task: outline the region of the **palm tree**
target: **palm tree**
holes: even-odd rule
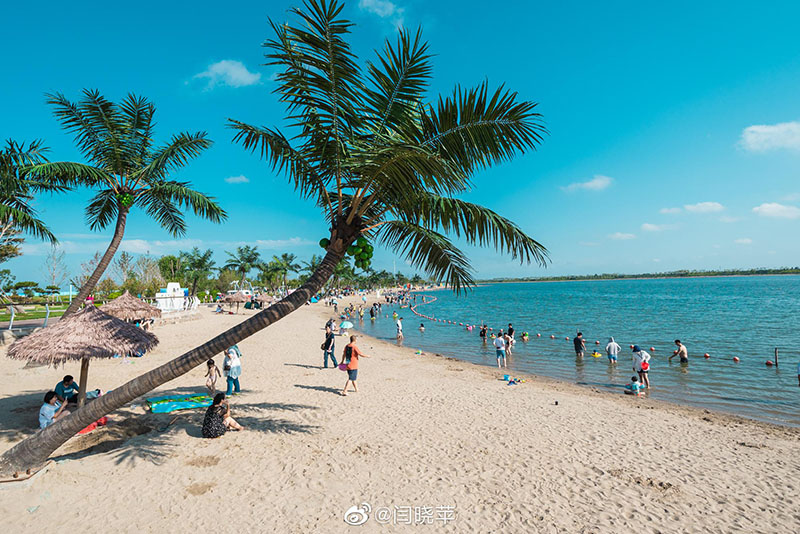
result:
[[[209,249],[202,253],[198,247],[194,247],[191,252],[180,252],[179,255],[184,266],[186,279],[191,280],[191,296],[195,296],[199,279],[207,279],[213,272],[215,263],[212,259],[213,251]]]
[[[190,351],[114,389],[0,455],[0,474],[43,463],[51,452],[86,425],[160,385],[186,373],[236,343],[269,326],[305,304],[323,287],[356,239],[363,236],[396,251],[436,280],[444,280],[458,293],[474,283],[468,257],[451,242],[446,233],[472,244],[492,246],[524,262],[546,263],[546,249],[509,220],[488,209],[456,198],[472,186],[472,176],[478,171],[536,147],[545,131],[534,103],[519,100],[516,94],[501,88],[491,93],[486,82],[473,89],[456,88],[451,95],[438,98],[435,105],[425,104],[425,93],[431,70],[427,48],[420,35],[400,31],[396,44],[387,43],[383,52],[362,74],[345,39],[352,23],[339,17],[343,6],[336,0],[308,0],[303,10],[292,10],[300,23],[271,23],[276,37],[266,42],[268,63],[283,69],[276,79],[278,98],[287,105],[294,134],[287,136],[280,131],[231,120],[236,140],[249,150],[258,150],[274,170],[284,172],[300,195],[316,202],[330,225],[330,237],[322,263],[302,286],[276,303]]]
[[[310,275],[319,268],[322,262],[323,257],[313,254],[311,258],[308,262],[302,262],[302,272]]]
[[[123,239],[128,214],[133,207],[141,208],[173,236],[183,236],[187,229],[181,208],[191,209],[196,215],[217,223],[225,219],[226,215],[213,198],[193,190],[190,183],[169,179],[170,173],[184,166],[212,144],[204,132],[175,134],[165,145],[155,147],[153,137],[155,106],[146,99],[130,93],[119,105],[111,102],[94,90],[84,90],[81,101],[72,102],[60,93],[47,95],[47,103],[53,107],[55,115],[65,130],[74,134],[76,145],[88,163],[64,162],[43,162],[29,168],[30,175],[39,179],[85,186],[97,191],[86,209],[86,218],[91,230],[102,230],[115,223],[114,237],[94,270],[64,314],[69,315],[80,307],[102,277]]]
[[[280,268],[282,275],[284,289],[287,284],[287,277],[289,272],[298,273],[302,266],[296,263],[296,254],[284,253],[279,257],[277,256],[273,256],[273,260]]]
[[[42,220],[37,217],[36,211],[31,204],[34,192],[60,192],[67,189],[64,184],[53,180],[40,179],[30,176],[29,170],[31,166],[47,162],[44,154],[47,150],[40,141],[33,141],[26,146],[9,139],[0,151],[0,239],[14,231],[24,232],[54,244],[58,241]]]
[[[264,286],[269,286],[270,290],[274,291],[279,284],[283,273],[282,266],[273,260],[266,262],[259,262],[257,267],[260,271],[259,280]]]
[[[241,276],[241,284],[245,282],[247,273],[251,270],[258,267],[260,260],[260,255],[255,246],[246,246],[237,247],[235,253],[226,251],[229,257],[227,262],[222,268],[238,272]]]

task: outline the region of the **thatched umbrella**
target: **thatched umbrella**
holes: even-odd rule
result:
[[[242,302],[248,302],[251,298],[240,291],[233,294],[227,295],[223,298],[223,302],[232,303],[236,302],[237,306],[237,314],[239,310],[239,304]]]
[[[270,305],[273,301],[274,303],[275,298],[265,293],[260,293],[256,299],[256,300],[266,305]]]
[[[128,321],[156,317],[160,317],[162,313],[160,309],[147,303],[140,299],[135,297],[127,290],[122,295],[105,304],[100,307],[101,310],[117,318]]]
[[[55,366],[68,360],[81,360],[79,407],[84,404],[90,358],[108,358],[118,355],[126,356],[150,350],[157,345],[158,341],[154,335],[89,305],[83,309],[52,325],[17,340],[9,347],[8,356],[13,359],[33,361],[44,364]]]

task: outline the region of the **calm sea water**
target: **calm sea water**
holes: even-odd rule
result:
[[[509,363],[509,372],[522,371],[623,393],[623,387],[633,376],[629,345],[636,344],[646,348],[655,347],[650,372],[652,398],[729,412],[765,421],[800,427],[800,389],[797,376],[800,357],[800,339],[796,338],[800,324],[800,276],[677,279],[495,284],[478,287],[466,296],[457,297],[448,291],[430,292],[439,299],[417,309],[426,315],[477,325],[484,321],[496,331],[513,322],[518,342]],[[419,318],[408,309],[383,306],[384,313],[378,320],[357,325],[364,333],[383,339],[394,340],[395,327],[390,314],[396,309],[404,318],[405,346],[454,357],[479,364],[496,366],[494,347],[481,344],[477,328],[470,333],[460,326],[447,325]],[[587,354],[597,347],[604,357],[576,359],[571,340],[579,329],[587,340]],[[677,337],[689,348],[689,365],[668,361]],[[618,364],[610,365],[603,349],[610,335],[623,347]],[[779,347],[779,368],[765,366],[766,360],[773,360],[775,347]],[[531,335],[529,342],[519,340],[525,330]],[[424,334],[417,330],[421,321],[426,325]]]

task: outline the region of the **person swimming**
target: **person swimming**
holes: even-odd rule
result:
[[[425,331],[425,327],[423,323],[420,323],[420,324],[419,328],[420,332],[424,332]]]

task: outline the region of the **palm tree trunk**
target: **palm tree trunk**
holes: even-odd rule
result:
[[[94,271],[80,289],[77,295],[61,317],[66,317],[78,310],[95,287],[111,262],[119,246],[124,235],[127,215],[130,209],[120,205],[114,235],[111,242]]]
[[[331,276],[336,266],[341,260],[347,247],[355,239],[352,235],[342,239],[331,239],[337,245],[330,247],[321,265],[303,286],[280,301],[196,348],[118,387],[19,443],[0,456],[0,476],[9,475],[42,465],[53,452],[81,429],[159,386],[184,374],[235,344],[278,321],[310,300]]]

